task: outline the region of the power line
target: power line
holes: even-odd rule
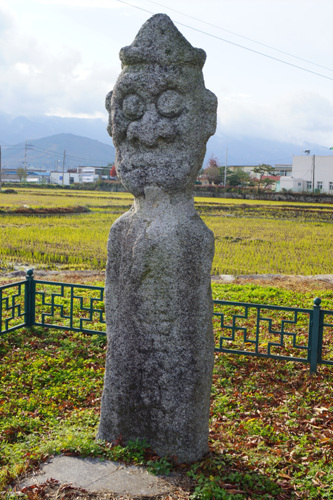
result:
[[[23,148],[21,149],[25,148],[25,144],[21,143],[22,144],[10,145],[6,145],[2,144],[2,147],[11,148]],[[27,149],[29,149],[31,145],[32,144],[27,144]]]
[[[88,157],[83,157],[72,155],[66,153],[66,159],[73,162],[85,162],[101,164],[103,167],[107,161],[103,159],[96,159]],[[40,153],[46,154],[49,156],[54,157],[58,159],[63,159],[63,153],[59,153],[55,151],[51,151],[32,144],[27,144],[26,149]],[[13,164],[17,164],[17,160],[7,160],[6,163],[8,165]],[[25,145],[16,145],[21,149],[25,149]],[[29,161],[34,162],[34,157]],[[27,164],[26,160],[25,161]]]
[[[319,64],[304,58],[298,56],[283,50],[276,48],[272,46],[242,35],[219,26],[208,22],[173,8],[164,5],[160,3],[153,0],[145,0],[153,4],[155,4],[195,20],[207,25],[213,27],[231,34],[243,39],[247,40],[251,42],[273,50],[280,53],[287,55],[294,58],[321,68],[333,72],[333,69]]]
[[[50,155],[57,156],[60,158],[63,158],[63,153],[59,153],[55,151],[51,151],[40,147],[39,146],[31,145],[33,150],[40,152],[46,153]],[[66,153],[66,157],[73,160],[79,160],[88,161],[86,160],[102,163],[106,162],[104,161],[106,160],[98,159],[93,159],[89,157],[82,157],[74,155],[71,155]]]
[[[33,150],[37,152],[46,153],[51,156],[58,157],[62,159],[63,157],[63,153],[58,152],[49,150],[36,145],[27,143],[25,146],[25,144],[11,145],[2,145],[2,147],[5,147],[10,149],[13,148],[24,149],[29,150]],[[74,155],[66,155],[66,157],[74,160],[82,160],[87,161],[87,160],[101,163],[105,163],[105,160],[99,159],[92,159],[88,157],[82,157]]]
[[[61,158],[63,157],[63,154],[61,153],[55,152],[57,151],[52,151],[38,147],[39,146],[33,146],[32,149],[37,152],[44,153],[46,153],[52,156],[55,156]]]
[[[219,40],[229,44],[267,58],[298,69],[323,78],[333,81],[333,78],[314,71],[283,60],[278,58],[259,51],[245,46],[218,36],[193,27],[178,21],[174,21],[178,24],[192,30],[211,37]],[[132,4],[124,0],[118,0],[118,2],[125,4],[137,9],[151,14],[156,14],[149,10]]]
[[[0,147],[0,192],[2,188],[2,170],[1,155],[1,144]]]

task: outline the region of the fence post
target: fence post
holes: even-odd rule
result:
[[[33,270],[31,269],[27,271],[26,279],[25,294],[25,326],[31,328],[35,323],[35,284],[33,274]]]
[[[316,372],[318,359],[319,341],[321,310],[320,306],[321,302],[321,299],[317,297],[314,300],[312,324],[311,336],[310,355],[310,373],[315,374]]]

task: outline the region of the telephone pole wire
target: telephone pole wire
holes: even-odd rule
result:
[[[62,187],[64,184],[64,176],[65,162],[66,154],[66,150],[64,150],[63,163],[62,182]]]
[[[226,146],[225,161],[224,178],[224,191],[226,192],[227,173],[227,161],[228,149]]]
[[[0,147],[0,192],[2,188],[2,171],[1,156],[1,144]]]

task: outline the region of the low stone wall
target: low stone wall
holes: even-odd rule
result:
[[[333,195],[321,194],[299,193],[283,193],[279,192],[275,193],[263,192],[258,193],[256,192],[225,192],[217,186],[207,186],[207,189],[203,188],[194,188],[194,196],[199,197],[213,197],[220,198],[258,200],[285,201],[289,201],[307,203],[322,203],[333,204]]]

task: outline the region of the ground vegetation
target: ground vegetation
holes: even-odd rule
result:
[[[310,204],[215,198],[195,198],[196,208],[215,235],[215,255],[212,274],[300,274],[305,275],[328,274],[332,272],[331,244],[333,236],[333,204]],[[106,243],[111,224],[133,204],[133,197],[127,193],[105,193],[57,190],[30,189],[17,189],[17,193],[0,193],[0,266],[3,271],[12,269],[15,264],[29,265],[57,269],[87,269],[104,270],[106,262]]]
[[[174,457],[158,457],[147,443],[132,442],[126,446],[121,440],[110,445],[95,440],[99,416],[106,348],[106,338],[37,327],[31,330],[23,329],[0,337],[0,450],[0,487],[2,498],[15,498],[15,484],[17,478],[38,468],[39,463],[58,453],[105,458],[131,464],[141,465],[158,474],[177,474],[177,486],[170,499],[316,499],[333,498],[332,367],[320,365],[317,375],[309,375],[309,365],[292,362],[216,353],[211,404],[209,455],[192,465],[178,465]],[[321,295],[325,309],[333,309],[333,288],[331,284],[313,280],[277,279],[264,281],[242,278],[231,284],[213,283],[213,298],[311,308],[313,296]],[[98,496],[54,483],[37,488],[27,488],[18,498],[35,499],[54,498],[98,498]],[[61,281],[79,282],[88,281],[75,273],[61,277]],[[332,329],[327,329],[325,341],[333,355]],[[103,286],[100,275],[90,276],[89,283]],[[218,323],[213,323],[217,342],[220,334]],[[117,498],[110,494],[107,498]]]

